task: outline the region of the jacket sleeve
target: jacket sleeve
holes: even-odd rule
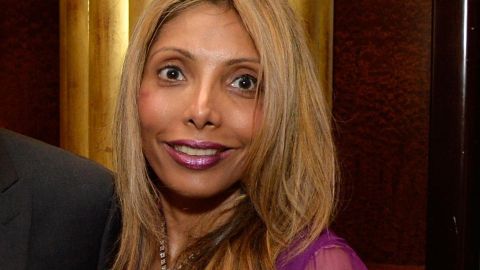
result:
[[[115,259],[118,250],[119,238],[121,230],[121,219],[120,210],[116,198],[114,197],[111,202],[109,214],[105,223],[105,227],[104,232],[102,238],[99,257],[98,263],[97,270],[101,270],[110,269]]]

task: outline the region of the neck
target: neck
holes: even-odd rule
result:
[[[236,199],[240,194],[239,188],[235,187],[223,193],[210,198],[190,198],[165,190],[160,190],[161,207],[165,217],[168,243],[168,251],[169,265],[171,265],[182,251],[187,245],[190,239],[200,237],[217,228],[223,224],[232,215],[230,210],[236,203]]]

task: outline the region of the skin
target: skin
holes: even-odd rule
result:
[[[138,98],[138,102],[142,136],[143,150],[148,161],[160,181],[161,202],[167,225],[169,262],[172,263],[184,246],[189,236],[203,235],[206,231],[196,225],[199,217],[218,212],[228,207],[238,194],[237,185],[244,173],[244,160],[252,139],[261,123],[261,100],[255,100],[256,83],[260,70],[259,57],[253,42],[235,11],[224,7],[210,4],[202,4],[183,11],[163,26],[153,44],[147,59]],[[192,170],[175,162],[166,150],[166,141],[185,140],[214,142],[229,147],[228,155],[213,167],[202,170]],[[158,257],[154,268],[159,267]]]

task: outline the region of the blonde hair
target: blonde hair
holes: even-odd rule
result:
[[[163,218],[159,210],[157,190],[149,177],[141,143],[137,99],[137,95],[150,46],[163,24],[181,11],[194,5],[205,2],[224,5],[236,10],[255,44],[260,57],[262,72],[261,78],[263,110],[262,127],[253,140],[247,166],[246,178],[242,180],[242,188],[247,198],[237,205],[233,215],[226,224],[193,243],[179,258],[186,256],[187,252],[198,251],[194,263],[183,266],[190,269],[273,269],[279,255],[288,248],[290,257],[305,249],[330,223],[335,206],[336,168],[335,151],[331,133],[331,118],[324,96],[324,91],[315,74],[316,69],[302,28],[286,0],[154,0],[146,10],[137,25],[129,46],[123,68],[119,100],[116,115],[115,158],[118,175],[116,185],[122,216],[122,229],[117,255],[112,269],[146,269],[150,267],[159,249],[159,241],[162,237]]]

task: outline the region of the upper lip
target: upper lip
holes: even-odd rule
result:
[[[181,145],[186,146],[193,148],[200,149],[214,149],[222,151],[230,148],[226,146],[218,143],[208,141],[190,140],[176,140],[174,141],[170,141],[166,142],[168,145],[173,146],[177,146]]]

